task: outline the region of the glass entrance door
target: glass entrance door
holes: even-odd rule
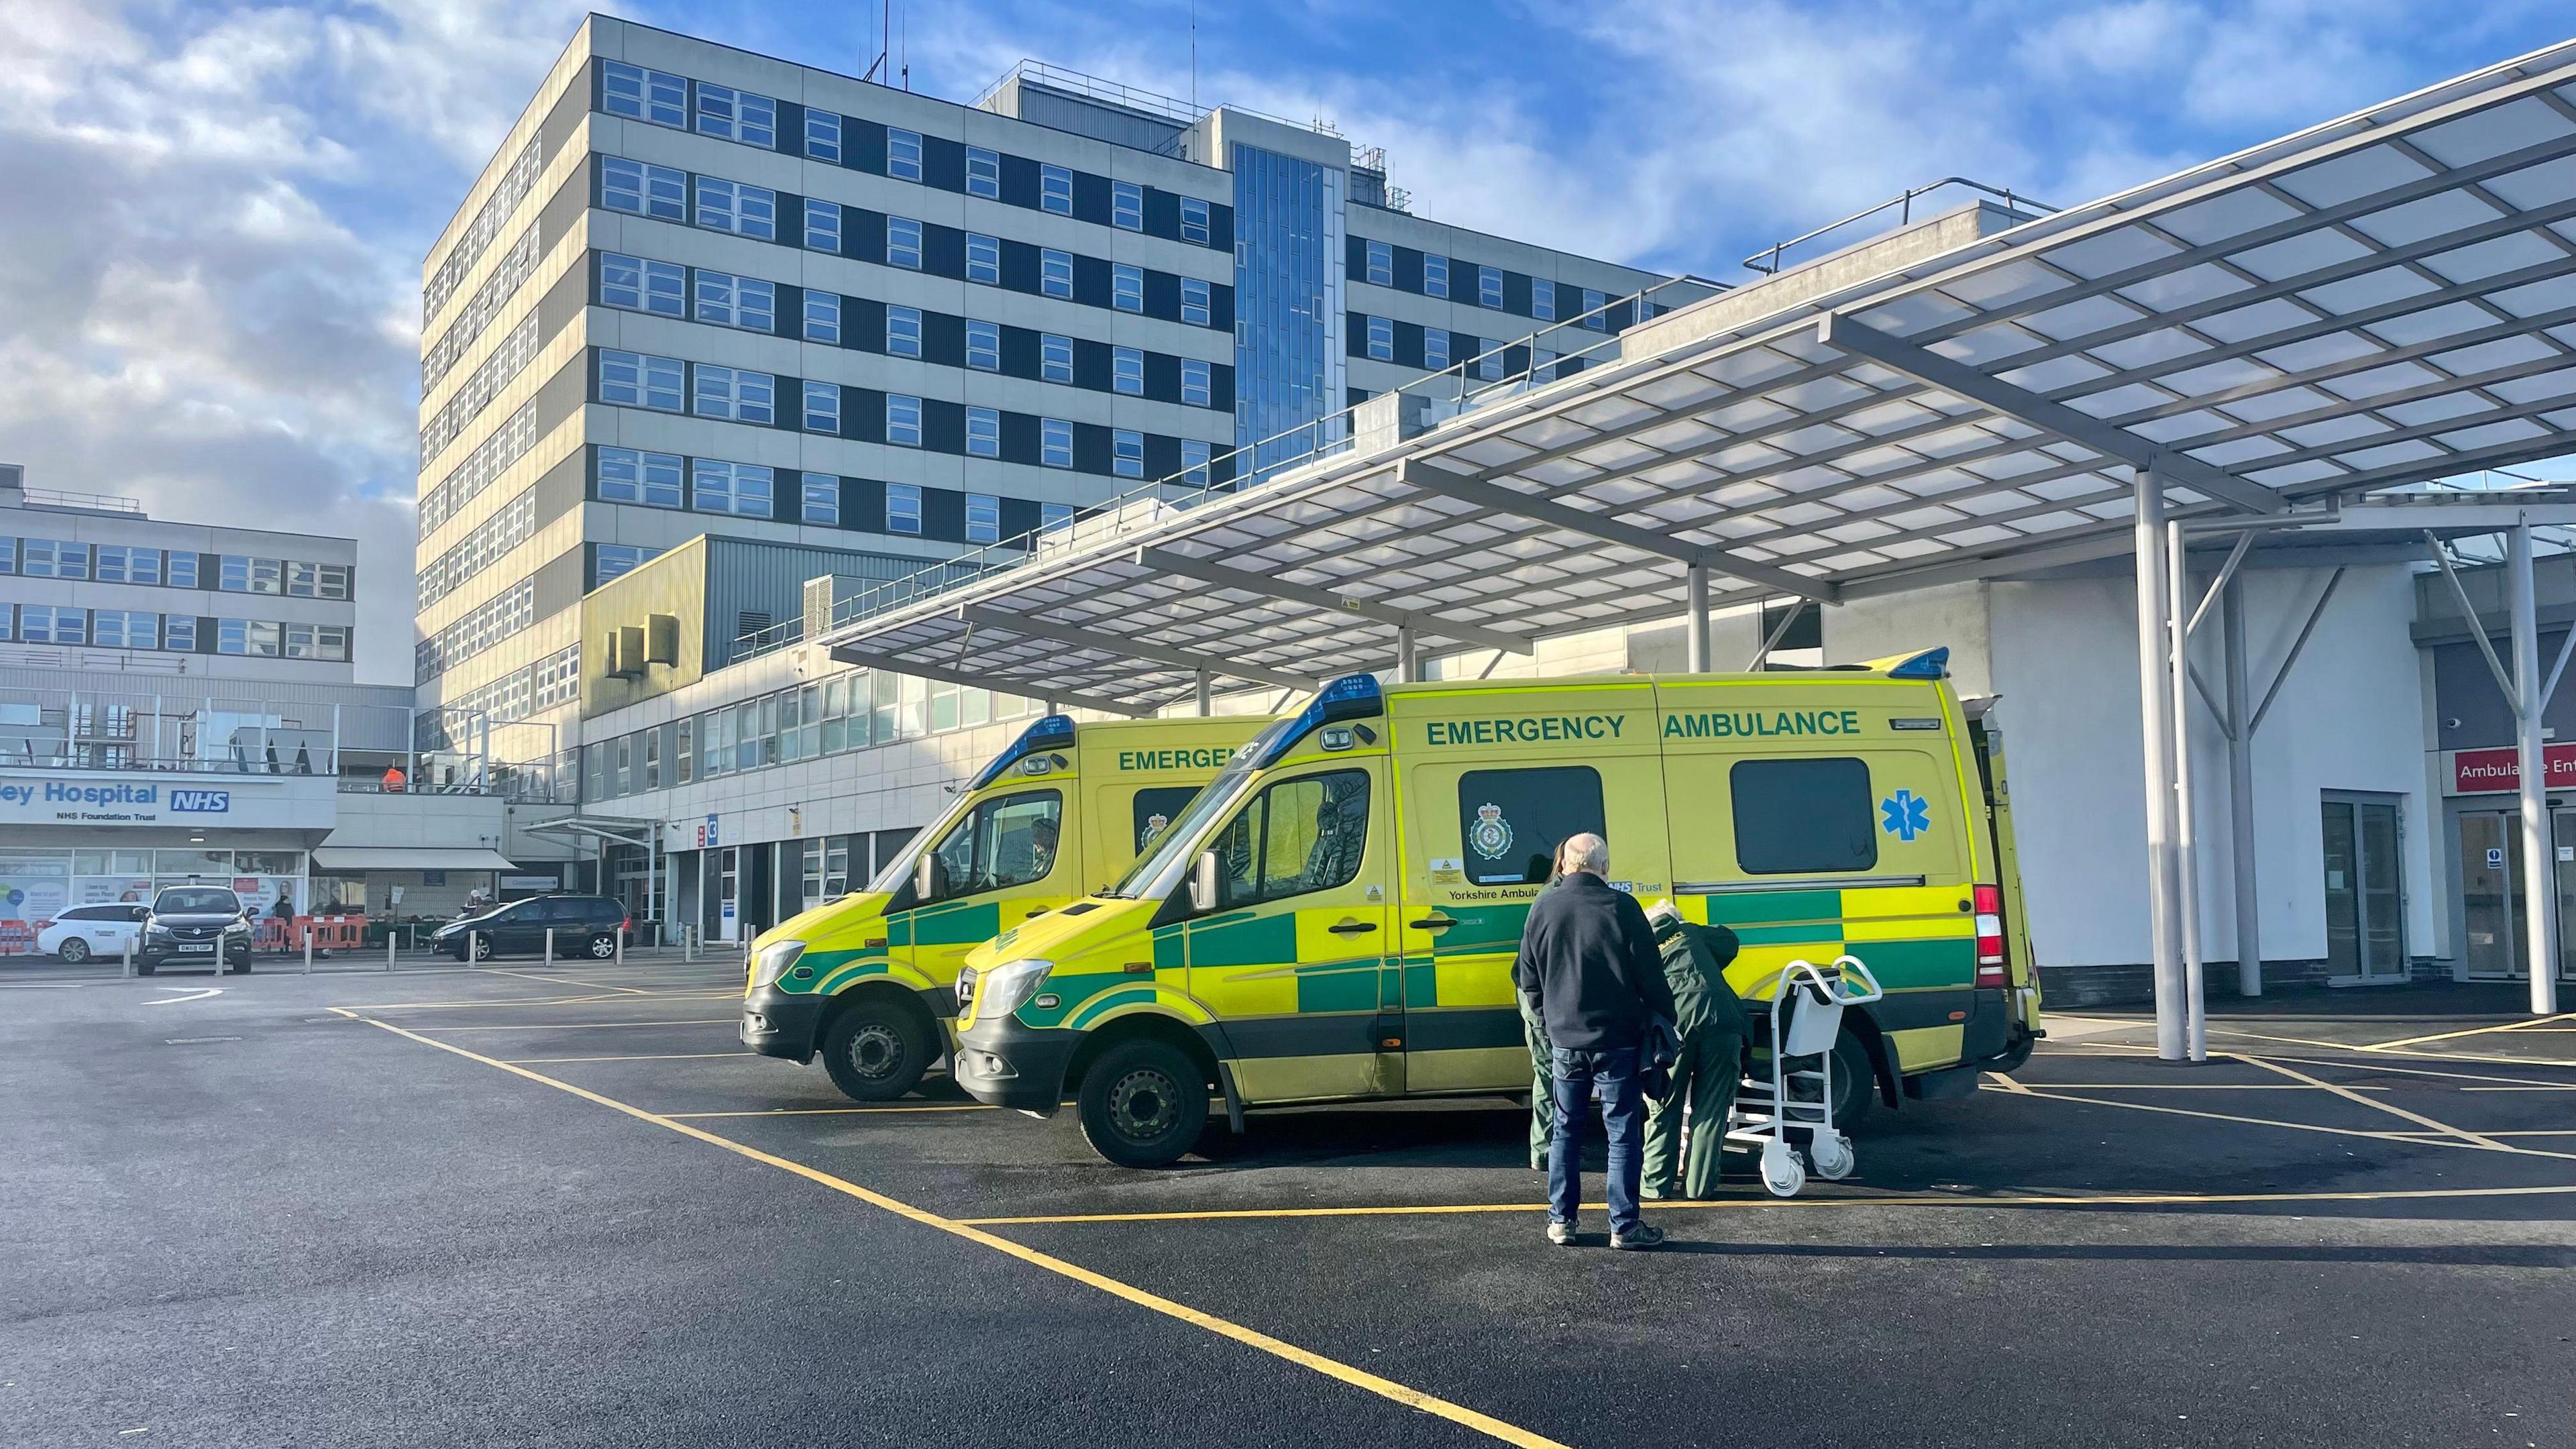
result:
[[[2394,800],[2328,796],[2322,803],[2329,976],[2367,981],[2402,979],[2406,973],[2398,810]]]
[[[2474,978],[2499,979],[2522,974],[2526,955],[2518,902],[2522,877],[2518,816],[2500,812],[2478,812],[2459,815],[2459,836],[2463,897],[2464,955],[2467,974]]]

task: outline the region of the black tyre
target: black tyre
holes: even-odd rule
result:
[[[1208,1119],[1209,1093],[1204,1071],[1188,1054],[1167,1043],[1145,1037],[1113,1047],[1091,1064],[1084,1076],[1078,1101],[1083,1135],[1096,1152],[1110,1162],[1133,1169],[1167,1166],[1187,1153],[1197,1141]]]
[[[55,953],[60,962],[67,965],[76,965],[84,962],[92,955],[88,943],[80,937],[74,936],[65,938],[59,945]]]
[[[893,995],[877,992],[849,1004],[834,1018],[819,1051],[833,1084],[855,1101],[878,1102],[898,1099],[914,1089],[937,1055],[932,1029],[920,1009]]]
[[[585,954],[595,960],[610,960],[616,955],[616,939],[610,935],[594,935],[587,940],[584,947]]]
[[[243,957],[230,962],[225,969],[228,974],[250,974],[253,968],[251,958]]]
[[[158,962],[148,959],[138,959],[136,966],[138,976],[152,976],[156,974],[158,967]]]
[[[1837,1130],[1850,1135],[1871,1113],[1879,1101],[1877,1076],[1866,1044],[1848,1026],[1838,1036],[1832,1053],[1831,1076],[1834,1124]],[[1792,1098],[1814,1101],[1814,1083],[1790,1083]],[[1794,1067],[1812,1071],[1816,1058],[1794,1059]],[[1804,1141],[1804,1129],[1792,1129],[1794,1140]]]

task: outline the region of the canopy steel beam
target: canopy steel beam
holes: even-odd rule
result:
[[[1727,550],[1696,545],[1601,514],[1577,508],[1484,481],[1423,466],[1417,458],[1398,463],[1399,478],[1406,486],[1673,560],[1688,566],[1702,567],[1780,592],[1820,602],[1836,602],[1838,587],[1779,567],[1744,559]]]
[[[1440,636],[1481,647],[1523,655],[1534,654],[1535,643],[1527,636],[1461,622],[1441,615],[1403,609],[1345,595],[1326,588],[1297,583],[1162,548],[1148,547],[1136,550],[1137,563],[1167,572],[1195,578],[1222,588],[1310,606],[1335,613],[1352,614],[1397,628],[1413,628],[1417,633]]]
[[[837,644],[829,652],[836,661],[883,671],[987,689],[1086,708],[1127,718],[1143,718],[1156,714],[1157,706],[1064,691],[1041,683],[888,656]]]
[[[1114,656],[1127,656],[1191,671],[1194,675],[1221,674],[1275,687],[1307,691],[1320,689],[1320,682],[1308,677],[1126,638],[1078,626],[1062,624],[979,605],[965,605],[959,611],[960,616],[972,625],[1046,639]]]
[[[1907,377],[1981,405],[2136,468],[2155,467],[2167,482],[2257,513],[2286,512],[2289,503],[2280,494],[2069,407],[1835,313],[1827,313],[1817,324],[1818,341],[1867,359]]]

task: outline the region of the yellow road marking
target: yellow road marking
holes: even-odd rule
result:
[[[2355,1049],[2366,1051],[2382,1051],[2425,1043],[2527,1028],[2545,1022],[2576,1019],[2576,1013],[2570,1013],[2443,1032],[2362,1045]]]
[[[2061,1094],[2045,1091],[2032,1091],[2029,1096],[2145,1112],[2185,1116],[2311,1132],[2486,1151],[2576,1160],[2576,1154],[2496,1144],[2483,1146],[2450,1136],[2345,1128],[2233,1115],[2158,1105]]]
[[[576,985],[589,986],[599,990],[647,995],[652,994],[639,988],[626,987],[586,981],[566,976],[545,977],[501,968],[482,967],[474,969],[490,974],[495,974],[533,981],[559,981]]]
[[[1986,1073],[1985,1078],[2008,1092],[2025,1093],[2028,1089],[2008,1075],[2000,1073]]]
[[[2508,1057],[2478,1054],[2401,1051],[2385,1048],[2364,1048],[2353,1044],[2316,1039],[2284,1036],[2212,1027],[2210,1035],[2237,1037],[2311,1047],[2360,1056],[2365,1060],[2375,1060],[2383,1056],[2462,1063],[2555,1067],[2576,1067],[2576,1062],[2542,1057]],[[2355,1067],[2356,1063],[2329,1063]]]
[[[638,1028],[712,1024],[736,1025],[739,1017],[620,1022],[553,1023],[523,1023],[445,1026],[441,1025],[424,1026],[422,1030],[448,1032],[534,1031]]]
[[[1522,1449],[1570,1449],[1558,1441],[1164,1297],[871,1190],[806,1165],[734,1141],[717,1134],[533,1071],[393,1025],[343,1012],[393,1034],[499,1069],[803,1178],[903,1218],[977,1244],[1405,1406],[1434,1415]]]
[[[2513,1085],[2472,1085],[2459,1088],[2463,1092],[2557,1092],[2576,1091],[2576,1084],[2517,1084]]]
[[[717,1053],[603,1055],[558,1057],[523,1059],[504,1059],[516,1064],[526,1064],[658,1060],[729,1059],[747,1055],[740,1051]]]
[[[2130,1090],[2287,1091],[2338,1090],[2329,1084],[2306,1085],[2295,1083],[2178,1083],[2126,1082],[2041,1082],[2034,1085],[2045,1088],[2072,1090]],[[2383,1086],[2363,1086],[2348,1089],[2354,1091],[2387,1091]]]
[[[2536,1087],[2555,1087],[2562,1084],[2537,1083],[2525,1078],[2456,1072],[2425,1068],[2393,1066],[2376,1057],[2364,1062],[2340,1062],[2275,1055],[2268,1060],[2293,1062],[2298,1064],[2368,1072],[2375,1074],[2387,1073],[2454,1081],[2500,1083]]]
[[[2238,1060],[2291,1078],[2300,1083],[2329,1091],[2342,1098],[2478,1145],[2505,1150],[2502,1144],[2474,1133],[2392,1104],[2370,1100],[2352,1088],[2329,1084],[2296,1069],[2261,1058],[2232,1053]]]
[[[1772,1198],[1752,1195],[1741,1199],[1648,1201],[1647,1210],[1753,1210],[1844,1207],[1997,1207],[2001,1208],[2355,1202],[2576,1194],[2576,1184],[2446,1189],[2363,1190],[2315,1193],[1875,1196]],[[1266,1219],[1539,1213],[1550,1210],[1547,1202],[1528,1203],[1397,1205],[1040,1215],[957,1219],[963,1225],[984,1227]],[[1604,1204],[1587,1203],[1585,1211],[1603,1211]]]
[[[818,1115],[873,1115],[891,1113],[989,1112],[999,1110],[979,1103],[966,1104],[913,1104],[877,1107],[812,1109],[770,1109],[754,1111],[681,1112],[660,1114],[676,1120],[694,1120],[720,1118],[755,1118]]]

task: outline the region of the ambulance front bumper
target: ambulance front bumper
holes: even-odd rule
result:
[[[754,1052],[802,1063],[811,1062],[825,999],[814,995],[782,992],[774,984],[758,987],[745,997],[737,1034],[740,1041]]]
[[[1067,1070],[1083,1033],[1061,1028],[1031,1028],[1009,1015],[995,1020],[980,1020],[959,1035],[952,1057],[952,1077],[967,1094],[985,1104],[1052,1117],[1061,1103]]]

